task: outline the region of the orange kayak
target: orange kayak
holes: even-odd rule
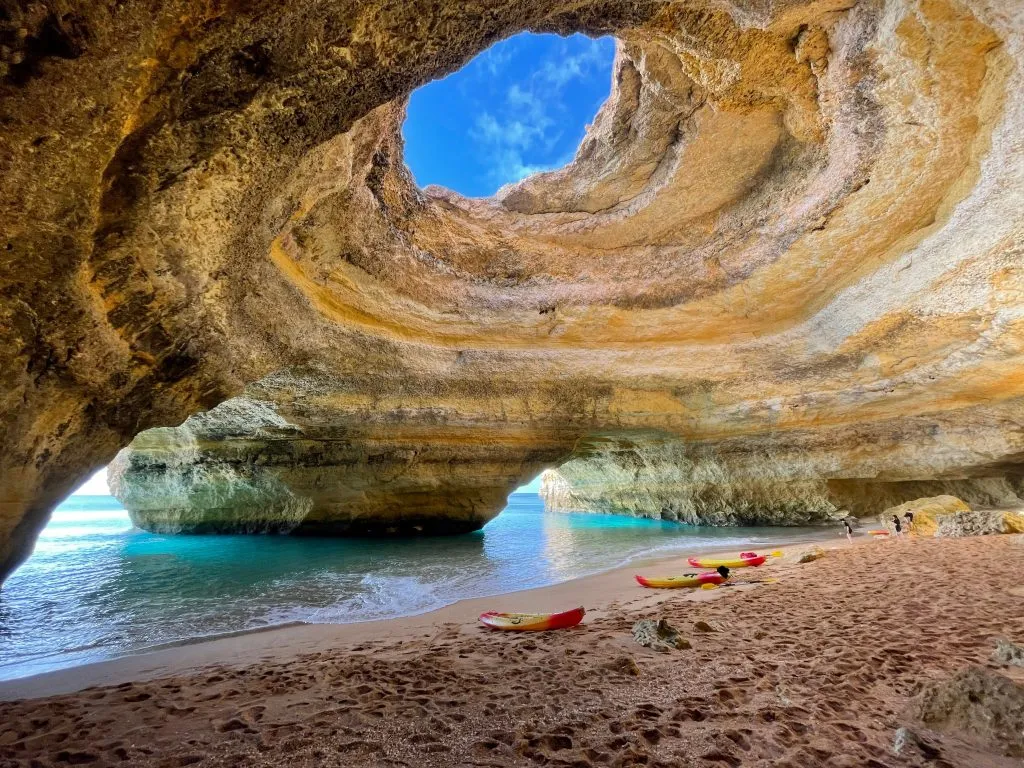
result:
[[[582,620],[585,614],[585,609],[581,607],[576,609],[560,613],[537,614],[517,613],[505,613],[494,611],[489,611],[481,614],[479,618],[482,623],[493,629],[511,631],[538,631],[568,628],[578,625]]]
[[[725,578],[715,571],[701,573],[662,577],[646,577],[638,575],[634,576],[638,583],[645,587],[654,588],[673,588],[698,587],[708,584],[717,585],[724,582]]]
[[[868,533],[873,536],[886,536],[890,535],[890,531],[882,529],[880,530],[869,530]]]

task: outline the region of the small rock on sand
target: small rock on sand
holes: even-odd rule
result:
[[[623,656],[612,660],[602,666],[609,671],[629,676],[638,677],[642,674],[639,666],[633,658],[629,656]]]
[[[717,628],[707,622],[702,620],[699,620],[694,623],[694,631],[709,633],[718,631]]]
[[[691,643],[680,635],[677,629],[664,619],[657,620],[645,619],[635,623],[632,629],[633,638],[640,644],[657,651],[664,652],[671,650],[687,649],[691,647]]]
[[[823,549],[819,547],[814,547],[814,548],[801,552],[798,557],[797,562],[801,564],[815,561],[825,556],[825,553]]]
[[[928,743],[912,730],[906,727],[899,727],[895,734],[893,746],[894,753],[902,757],[908,758],[915,754],[929,761],[939,756],[940,750]]]
[[[1013,643],[1008,640],[1003,638],[996,639],[996,647],[990,659],[995,663],[1002,665],[1024,666],[1024,646]]]

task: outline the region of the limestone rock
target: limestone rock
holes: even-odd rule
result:
[[[903,726],[898,728],[894,736],[893,747],[893,753],[906,759],[914,756],[929,760],[935,759],[941,751],[931,744],[910,728]]]
[[[1024,666],[1024,646],[1012,642],[1004,638],[996,639],[996,647],[991,657],[992,661],[997,664],[1004,665]]]
[[[916,535],[933,536],[970,536],[1017,533],[1024,531],[1024,513],[1016,509],[971,510],[970,506],[960,499],[952,496],[937,497],[920,499],[885,510],[880,516],[880,520],[888,529],[893,529],[892,517],[897,516],[902,522],[907,511],[914,514],[912,530]]]
[[[465,407],[457,422],[446,424],[444,441],[421,440],[421,435],[437,427],[438,411],[400,406],[398,414],[386,411],[371,415],[346,403],[347,391],[329,377],[308,373],[273,376],[250,389],[252,396],[234,398],[209,411],[189,418],[181,427],[143,431],[112,463],[108,476],[112,490],[139,527],[156,532],[272,532],[308,535],[395,535],[460,533],[478,529],[501,510],[509,493],[539,471],[544,462],[558,455],[557,433],[538,438],[526,457],[503,437],[516,438],[511,418],[485,442],[486,416],[482,423]]]
[[[1018,504],[1024,473],[1023,239],[1024,20],[1008,0],[850,2],[723,0],[458,0],[255,3],[161,1],[5,3],[0,40],[0,579],[28,554],[50,511],[76,484],[139,436],[115,473],[137,516],[169,529],[338,529],[478,525],[502,507],[506,490],[544,468],[557,468],[566,483],[557,496],[582,508],[714,524],[827,521],[842,508],[861,516],[921,496],[956,495],[976,508]],[[408,95],[420,84],[453,71],[495,41],[523,30],[618,37],[611,93],[569,166],[522,180],[488,200],[417,188],[402,159],[401,125]],[[246,431],[235,418],[254,402],[267,417]],[[270,513],[242,509],[266,501]]]
[[[1021,503],[1014,486],[1004,478],[910,480],[846,479],[830,478],[828,466],[844,462],[835,450],[810,439],[801,447],[782,447],[757,437],[709,442],[684,441],[665,435],[636,433],[577,444],[573,458],[543,475],[541,493],[548,511],[604,512],[670,520],[696,525],[795,525],[829,521],[839,522],[853,510],[863,515],[924,494],[954,492],[983,504]],[[875,471],[869,468],[878,456],[863,456],[864,465],[856,465],[862,459],[846,456],[844,473],[871,476]],[[846,437],[835,437],[839,444],[845,444]]]
[[[648,619],[640,620],[633,625],[632,632],[634,639],[640,644],[660,652],[666,652],[672,650],[687,649],[691,647],[690,641],[680,635],[678,631],[665,618],[658,620]]]
[[[642,671],[636,661],[631,656],[625,655],[609,661],[602,665],[602,668],[610,672],[630,677],[641,677]]]
[[[952,495],[941,495],[937,496],[917,499],[886,509],[880,513],[878,518],[881,524],[892,532],[895,528],[892,517],[897,517],[905,525],[905,516],[909,511],[913,516],[912,530],[916,535],[929,536],[935,535],[941,521],[961,513],[971,512],[971,508],[966,502]]]
[[[978,511],[956,513],[940,518],[935,533],[937,537],[950,536],[956,537],[1016,533],[1024,531],[1024,514],[1018,511],[1004,510],[982,510]]]
[[[802,564],[812,562],[822,558],[825,556],[825,551],[819,547],[814,547],[814,548],[801,552],[798,556],[797,563]]]
[[[981,667],[970,667],[958,673],[950,680],[930,684],[916,697],[911,709],[912,716],[934,730],[953,734],[968,742],[1009,757],[1024,757],[1024,687],[1004,676]]]
[[[908,511],[914,515],[914,525],[918,525],[918,517],[923,518],[922,523],[934,518],[955,513],[971,511],[971,507],[961,499],[948,495],[942,495],[933,497],[916,499],[884,510],[880,516],[885,519],[895,516],[902,518]]]

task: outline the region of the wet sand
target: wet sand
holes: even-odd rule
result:
[[[1024,639],[1024,536],[861,542],[855,547],[836,542],[821,561],[797,565],[793,552],[763,568],[738,571],[737,578],[761,582],[713,590],[644,590],[632,582],[633,567],[537,590],[463,602],[418,617],[344,626],[299,626],[231,637],[0,684],[0,697],[41,696],[93,686],[74,693],[0,703],[0,765],[277,766],[587,766],[898,766],[926,764],[893,754],[892,743],[910,698],[923,683],[988,659],[996,636]],[[587,622],[575,630],[538,634],[494,633],[476,625],[475,616],[487,608],[549,610],[582,605],[588,608]],[[629,630],[637,619],[666,617],[692,641],[693,649],[659,653],[636,645]],[[992,766],[1005,763],[953,744],[932,765]],[[642,569],[649,576],[683,570],[679,557]],[[708,622],[714,631],[697,631],[697,621]]]

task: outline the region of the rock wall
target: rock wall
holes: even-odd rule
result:
[[[1024,533],[1024,503],[1018,501],[1014,508],[972,510],[970,505],[955,496],[943,495],[935,497],[918,499],[884,510],[879,516],[879,522],[891,532],[895,532],[893,516],[905,522],[904,518],[907,513],[913,514],[911,531],[918,536],[954,537]]]
[[[207,449],[283,467],[244,475],[245,495],[313,498],[304,520],[325,506],[304,489],[338,483],[375,496],[370,456],[417,449],[409,490],[433,518],[450,514],[440,498],[461,498],[456,518],[485,520],[520,471],[582,458],[595,440],[652,432],[679,440],[702,466],[768,467],[771,475],[724,482],[778,500],[778,482],[797,483],[803,499],[819,484],[1016,478],[1024,461],[1023,205],[1024,11],[1012,0],[572,0],[428,0],[421,2],[126,0],[5,1],[0,8],[0,578],[26,556],[51,507],[148,427],[172,427],[235,396],[261,402],[316,440],[268,441],[306,455],[299,464],[355,467],[343,482],[296,469],[280,492],[287,465],[229,425],[230,440],[197,441],[172,458],[149,436],[138,440],[191,480],[158,481],[138,502],[158,524],[179,528],[202,493],[222,517],[226,473],[208,472]],[[494,41],[523,30],[614,34],[620,42],[611,96],[569,167],[525,180],[484,201],[415,187],[402,161],[401,125],[406,97],[418,85],[454,70]],[[260,394],[261,382],[307,370],[333,381],[321,416],[300,387]],[[368,507],[328,502],[345,517]],[[350,440],[350,454],[327,451],[337,439]],[[277,526],[273,519],[246,520],[241,528]],[[740,461],[744,443],[764,458]]]
[[[231,399],[208,412],[190,417],[181,427],[148,429],[120,452],[108,471],[111,487],[139,527],[156,532],[279,532],[307,535],[359,535],[459,533],[479,528],[503,509],[509,493],[563,453],[564,437],[515,413],[515,392],[498,386],[487,393],[493,400],[507,399],[506,418],[500,425],[490,425],[489,409],[474,414],[471,397],[463,401],[461,409],[418,407],[411,396],[392,408],[362,398],[360,389],[310,370],[273,376],[250,388],[250,395]]]
[[[925,439],[920,437],[909,445],[893,444],[883,425],[874,425],[878,433],[869,437],[871,449],[859,455],[850,450],[850,440],[817,432],[798,442],[795,435],[754,437],[691,444],[670,436],[651,434],[622,435],[581,442],[572,459],[543,475],[541,493],[547,510],[612,513],[676,521],[694,525],[795,525],[822,522],[852,514],[856,516],[876,515],[892,505],[926,496],[952,492],[981,506],[1024,504],[1012,479],[985,465],[984,439],[979,441],[973,461],[965,455],[950,464],[940,464]]]

